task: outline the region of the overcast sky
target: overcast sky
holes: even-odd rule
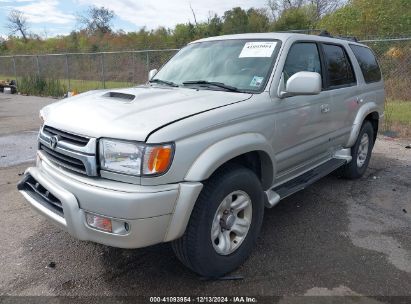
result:
[[[84,11],[89,5],[103,6],[114,11],[116,15],[113,25],[115,30],[122,29],[126,31],[136,31],[140,29],[144,26],[149,29],[153,29],[162,26],[168,27],[172,28],[176,23],[185,23],[189,21],[193,22],[193,17],[190,8],[190,2],[198,21],[205,21],[211,12],[216,13],[221,16],[225,11],[234,7],[239,6],[245,9],[252,7],[265,7],[266,0],[153,0],[149,1],[137,0],[39,0],[0,0],[0,36],[7,36],[8,32],[5,26],[8,12],[12,9],[16,9],[21,11],[27,16],[31,31],[42,36],[54,36],[60,34],[68,34],[76,25],[76,13]]]

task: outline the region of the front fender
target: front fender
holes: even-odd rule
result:
[[[374,102],[369,102],[365,104],[358,110],[358,111],[352,127],[348,141],[346,145],[346,147],[352,147],[355,143],[357,139],[359,133],[364,120],[370,113],[376,112],[381,116],[382,114],[379,106]]]
[[[203,151],[193,163],[186,175],[185,180],[188,181],[202,181],[208,178],[222,165],[228,161],[240,155],[254,151],[262,152],[265,156],[262,160],[264,162],[271,162],[263,165],[267,166],[271,165],[270,169],[271,173],[271,180],[265,182],[269,185],[272,181],[272,176],[274,176],[274,163],[272,147],[265,137],[263,135],[256,133],[244,133],[227,138],[226,138],[213,144]]]

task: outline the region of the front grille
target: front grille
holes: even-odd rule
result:
[[[74,134],[68,133],[64,131],[58,130],[49,126],[44,126],[43,131],[46,135],[51,136],[58,136],[59,140],[63,140],[69,143],[83,147],[86,146],[89,141],[89,138],[88,138]]]
[[[49,126],[44,126],[41,130],[38,138],[39,142],[39,151],[43,154],[44,158],[49,160],[60,167],[79,173],[91,176],[97,176],[97,159],[96,155],[97,145],[97,138],[89,138],[70,133],[65,131],[59,130]]]
[[[43,151],[46,155],[47,158],[58,165],[83,174],[87,174],[87,172],[86,168],[84,164],[81,160],[72,157],[61,153],[55,150],[53,150],[49,148],[43,144],[40,143],[39,148],[39,150]]]
[[[27,175],[23,180],[18,186],[18,190],[24,190],[38,202],[50,210],[51,210],[62,217],[64,217],[63,207],[61,201],[57,198],[39,183],[30,175]]]

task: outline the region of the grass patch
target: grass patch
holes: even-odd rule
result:
[[[70,81],[67,79],[53,79],[54,81],[58,81],[60,85],[64,86],[66,89],[66,93],[69,89],[71,91],[75,91],[79,93],[85,92],[91,90],[104,89],[103,82],[98,80],[88,80],[70,79]],[[122,88],[136,86],[137,84],[131,82],[119,81],[105,81],[105,89]],[[24,86],[27,78],[37,78],[35,77],[29,76],[27,77],[17,77],[18,87]],[[15,79],[15,77],[0,75],[0,80]],[[39,95],[38,93],[29,95]],[[54,96],[53,94],[48,96]],[[23,93],[20,89],[19,91]],[[24,94],[29,94],[28,92]]]
[[[387,112],[389,112],[390,119],[393,121],[401,123],[410,125],[411,127],[411,101],[388,101],[385,108]]]
[[[396,132],[400,136],[406,137],[411,136],[411,101],[400,100],[396,100],[388,99],[385,104],[384,131],[392,131]]]
[[[28,77],[23,77],[19,80],[18,85],[18,91],[24,94],[31,95],[44,96],[61,97],[66,93],[67,89],[65,85],[61,83],[59,79],[48,79],[36,76],[26,76]]]

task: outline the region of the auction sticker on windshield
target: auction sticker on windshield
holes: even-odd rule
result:
[[[270,41],[264,42],[260,41],[262,42],[246,42],[239,56],[239,58],[252,57],[271,57],[272,54],[277,43],[278,42]]]

